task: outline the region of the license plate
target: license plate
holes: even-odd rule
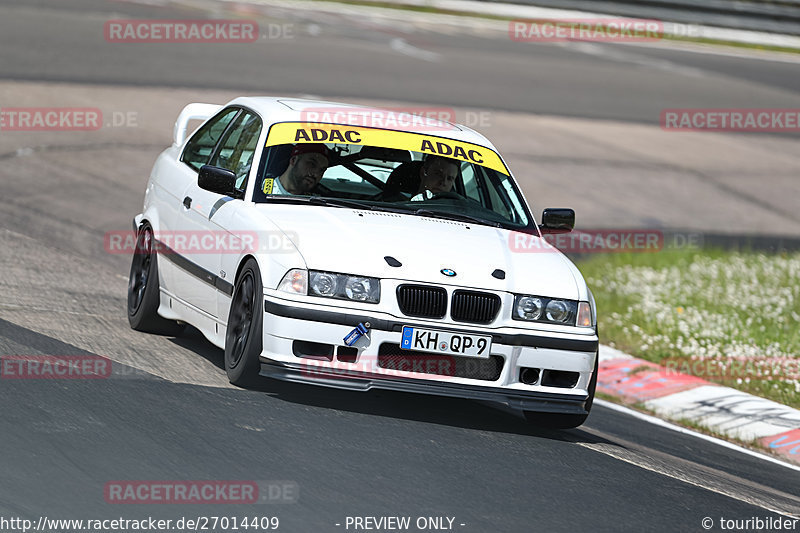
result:
[[[407,326],[403,326],[400,347],[406,350],[410,350],[489,359],[491,351],[491,336],[473,335],[432,330]]]

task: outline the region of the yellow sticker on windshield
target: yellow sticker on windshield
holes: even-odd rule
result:
[[[264,179],[263,188],[263,192],[266,194],[272,194],[274,179],[272,178],[266,178]]]
[[[511,175],[496,152],[486,147],[462,141],[410,132],[330,124],[314,124],[312,128],[306,123],[278,123],[271,126],[266,146],[302,143],[332,143],[365,145],[413,151],[443,156],[487,167],[507,175]]]

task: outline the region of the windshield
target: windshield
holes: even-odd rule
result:
[[[314,201],[308,203],[404,212],[424,216],[433,216],[514,229],[529,227],[533,222],[513,180],[498,155],[485,147],[424,134],[345,126],[325,125],[311,129],[300,123],[281,123],[272,126],[262,160],[254,194],[255,202],[284,201],[305,201],[308,197],[321,198],[327,202]]]

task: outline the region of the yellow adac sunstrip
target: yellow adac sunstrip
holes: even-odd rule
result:
[[[331,124],[313,124],[295,122],[274,124],[271,128],[265,146],[302,143],[326,143],[355,144],[391,148],[444,156],[480,165],[507,175],[511,175],[497,153],[488,148],[471,143],[417,133],[362,127]]]

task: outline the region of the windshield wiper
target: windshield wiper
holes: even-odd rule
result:
[[[353,200],[337,198],[316,196],[273,195],[268,197],[268,201],[275,200],[288,203],[301,203],[306,204],[359,209],[377,211],[383,211],[404,214],[414,214],[420,216],[468,222],[495,227],[502,228],[502,224],[498,222],[479,218],[468,215],[423,209],[411,210],[392,206],[369,204]]]
[[[372,210],[373,205],[353,200],[337,198],[315,196],[311,196],[309,199],[309,203],[320,205],[338,207]]]
[[[486,225],[494,227],[502,228],[502,225],[498,222],[486,220],[468,215],[422,209],[417,209],[414,214],[418,215],[451,220],[471,222],[483,225]]]
[[[272,201],[276,200],[281,202],[292,203],[298,203],[336,207],[352,208],[369,210],[373,209],[373,205],[362,203],[357,201],[344,199],[326,197],[314,196],[277,195],[267,197],[267,201]]]
[[[266,197],[266,202],[271,202],[275,201],[289,203],[302,203],[306,204],[310,203],[309,198],[305,196],[283,195],[271,195]]]

